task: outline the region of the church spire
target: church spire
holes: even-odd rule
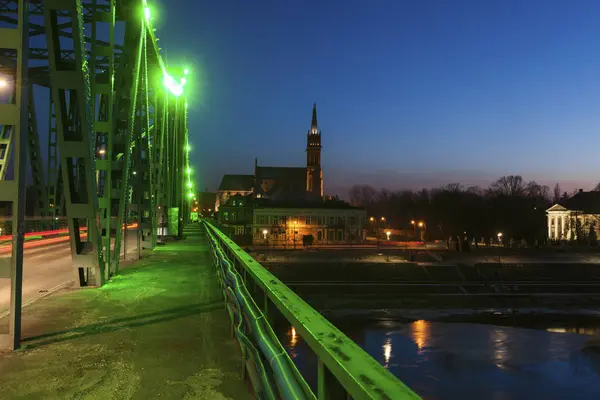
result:
[[[312,132],[315,133],[318,131],[317,116],[316,105],[316,101],[313,106],[312,116],[311,129]]]

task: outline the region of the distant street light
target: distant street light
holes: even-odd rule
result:
[[[498,241],[500,244],[502,241],[503,234],[500,231],[497,235]]]
[[[424,224],[422,221],[418,223],[418,225],[421,229],[422,228]]]
[[[8,86],[8,81],[6,79],[2,78],[0,78],[0,89],[4,88]]]
[[[265,228],[262,232],[265,240],[266,240],[266,237],[268,232]]]
[[[391,231],[386,231],[387,240],[390,240]]]
[[[294,245],[294,249],[296,249],[296,235],[297,231],[296,228],[297,224],[297,220],[294,220],[294,233],[293,237]]]

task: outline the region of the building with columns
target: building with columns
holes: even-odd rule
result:
[[[588,193],[581,190],[570,198],[563,204],[555,204],[546,211],[547,216],[548,238],[555,241],[562,240],[576,240],[582,237],[586,237],[595,236],[600,223],[600,192],[593,191]]]

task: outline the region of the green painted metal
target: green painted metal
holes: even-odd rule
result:
[[[179,231],[179,227],[180,223],[179,218],[179,209],[176,207],[170,207],[172,208],[168,208],[168,219],[169,235],[173,236],[174,235]]]
[[[2,164],[0,172],[0,202],[10,203],[12,211],[12,226],[16,227],[12,240],[12,249],[11,256],[0,261],[0,278],[10,278],[10,294],[8,348],[14,350],[20,348],[23,269],[24,216],[26,175],[27,139],[30,118],[29,109],[30,82],[28,75],[28,61],[29,23],[28,6],[26,0],[20,0],[7,12],[16,14],[13,27],[0,27],[0,49],[10,49],[15,51],[13,96],[10,95],[9,104],[0,104],[0,125],[6,128],[4,133],[10,132],[9,145],[13,147],[14,171],[13,179],[6,180],[5,169],[9,164]],[[8,160],[7,146],[4,156],[3,160]],[[0,343],[6,343],[4,337],[0,337]],[[1,142],[3,148],[6,143],[3,138]]]
[[[60,175],[58,169],[58,147],[57,140],[56,117],[55,109],[52,100],[52,95],[50,92],[49,107],[48,143],[46,174],[46,184],[47,192],[46,196],[47,200],[47,217],[49,218],[51,226],[55,227],[55,218],[60,215],[60,195],[58,190]]]
[[[48,1],[44,2],[44,14],[49,61],[52,99],[56,110],[59,153],[69,228],[73,262],[79,286],[103,285],[105,278],[104,271],[105,263],[102,257],[101,246],[98,228],[96,224],[98,206],[95,173],[95,166],[93,162],[92,127],[93,121],[90,82],[90,74],[85,47],[84,24],[82,17],[82,0],[75,0],[71,2],[62,2]],[[60,37],[61,27],[59,22],[69,22],[71,26],[71,38]],[[75,53],[74,63],[61,57],[62,48],[72,48]],[[87,236],[83,235],[82,227],[87,227]]]
[[[93,127],[95,138],[94,150],[98,198],[99,226],[105,273],[106,279],[112,275],[111,266],[112,252],[111,243],[112,231],[111,226],[112,162],[114,99],[115,45],[116,0],[109,0],[106,9],[98,7],[98,0],[93,0],[91,13],[90,72],[90,82],[92,94],[94,122]],[[108,43],[99,39],[98,31],[103,25],[108,29]]]
[[[123,58],[127,57],[129,62],[120,64],[120,80],[117,90],[119,105],[119,109],[124,111],[117,119],[118,127],[122,132],[119,136],[119,140],[114,142],[116,147],[113,151],[116,155],[120,154],[119,166],[120,178],[118,185],[118,193],[115,244],[112,261],[114,274],[118,272],[119,267],[122,233],[128,231],[124,228],[127,223],[127,214],[131,197],[132,153],[132,147],[134,143],[134,134],[136,127],[137,105],[139,89],[139,79],[146,33],[146,27],[141,19],[132,17],[127,23],[125,35],[124,54]]]
[[[0,130],[0,181],[4,181],[6,179],[6,175],[10,161],[12,150],[13,125],[3,124]],[[8,100],[9,104],[13,102],[15,98],[14,92],[10,95]]]
[[[341,386],[346,394],[355,399],[420,399],[420,397],[382,366],[355,343],[256,261],[210,222],[206,220],[202,221],[207,229],[217,240],[242,273],[261,289],[269,300],[296,330],[317,356],[319,360],[319,375],[318,392],[319,398],[339,398]]]
[[[101,285],[118,271],[125,226],[132,197],[141,194],[140,223],[151,249],[156,244],[157,208],[164,210],[167,197],[172,195],[172,206],[181,213],[181,188],[175,184],[185,179],[183,168],[170,169],[169,160],[186,161],[182,141],[187,133],[187,118],[184,114],[185,95],[176,97],[164,88],[162,79],[167,71],[150,19],[144,17],[142,10],[147,4],[147,0],[0,0],[0,62],[4,69],[20,79],[23,71],[26,105],[20,108],[20,92],[14,91],[8,104],[0,104],[0,181],[4,181],[9,161],[14,164],[15,172],[24,167],[29,154],[33,183],[37,193],[36,211],[45,216],[44,225],[56,226],[58,216],[67,216],[72,257],[77,281],[81,286]],[[32,85],[47,87],[50,93],[47,166],[44,175],[40,154],[40,141]],[[24,194],[18,194],[15,181],[0,182],[7,201],[24,204]],[[135,168],[142,179],[137,185],[131,178],[135,150],[140,153],[141,160]],[[28,37],[45,36],[45,47],[29,47]],[[124,44],[116,44],[116,24],[125,25]],[[22,149],[17,149],[15,135],[22,127],[26,136]],[[20,109],[29,120],[24,125],[20,119]],[[35,65],[28,66],[27,59],[35,60]],[[175,227],[179,231],[180,221],[177,217]],[[17,215],[23,207],[13,207]],[[15,155],[23,149],[25,157]],[[25,33],[21,32],[22,25],[27,27]],[[44,42],[36,39],[36,46]]]
[[[246,277],[242,277],[213,233],[208,232],[215,262],[215,271],[219,279],[235,336],[239,342],[244,362],[242,372],[243,376],[249,375],[253,387],[258,398],[273,399],[281,397],[287,399],[314,399],[315,397],[304,379],[277,338],[267,319],[268,313],[265,308],[264,314],[257,305],[245,285]]]
[[[153,158],[151,136],[154,129],[150,129],[149,87],[148,80],[149,76],[147,55],[148,51],[146,36],[144,36],[144,44],[141,69],[140,74],[141,83],[139,89],[140,103],[138,119],[139,127],[136,133],[135,151],[136,177],[135,193],[139,227],[138,231],[139,249],[153,249],[153,234],[156,230],[154,219],[154,203],[153,188],[155,180],[152,159]]]
[[[33,89],[33,85],[29,85],[29,92],[28,118],[29,118],[27,134],[27,148],[33,188],[35,191],[35,215],[43,217],[46,215],[47,195],[42,164],[40,143],[38,133],[37,120]]]

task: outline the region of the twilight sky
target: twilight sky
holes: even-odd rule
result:
[[[190,108],[190,132],[194,147],[193,158],[200,186],[215,190],[223,173],[252,173],[255,156],[261,165],[304,166],[304,149],[313,101],[317,102],[319,123],[323,133],[323,165],[326,194],[346,196],[348,187],[357,182],[392,189],[429,187],[452,182],[485,185],[502,175],[519,174],[551,186],[559,180],[564,189],[591,188],[600,180],[600,39],[600,0],[504,0],[185,0],[163,3],[156,26],[170,63],[187,60],[194,74],[189,78],[194,87]]]

